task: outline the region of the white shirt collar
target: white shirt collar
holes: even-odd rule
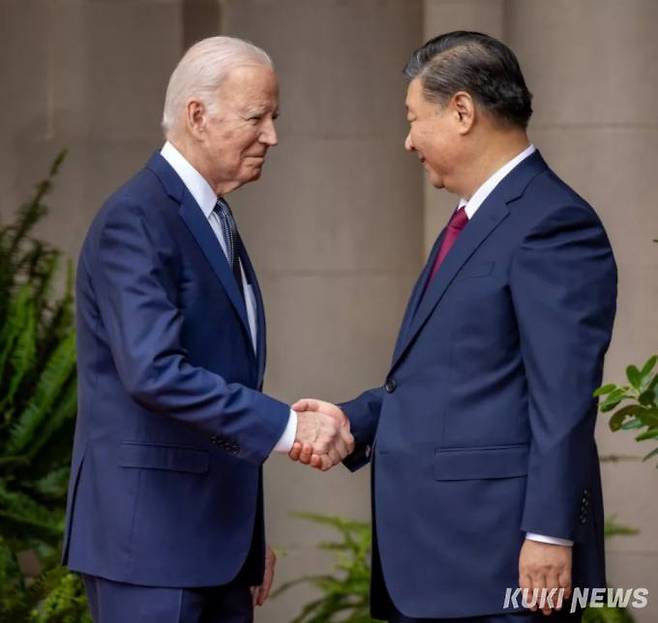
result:
[[[207,219],[209,218],[217,202],[217,197],[213,189],[203,176],[198,172],[178,150],[173,144],[168,141],[166,141],[160,152],[162,156],[171,166],[181,179],[188,190],[200,207]]]
[[[500,168],[481,185],[468,201],[464,198],[460,199],[459,208],[466,205],[465,210],[468,217],[470,220],[477,210],[503,179],[518,165],[524,160],[535,152],[536,148],[532,144]]]

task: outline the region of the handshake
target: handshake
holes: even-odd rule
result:
[[[350,422],[342,410],[334,404],[314,399],[303,399],[292,405],[292,409],[297,412],[297,428],[295,441],[289,453],[290,458],[318,469],[325,471],[343,461],[354,449],[354,439],[350,431]]]

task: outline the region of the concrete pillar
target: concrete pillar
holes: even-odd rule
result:
[[[619,306],[613,342],[607,359],[606,379],[623,382],[625,365],[642,362],[658,348],[658,329],[654,303],[658,298],[658,245],[651,240],[658,237],[658,192],[655,182],[658,147],[658,115],[655,104],[658,92],[654,69],[658,55],[658,40],[654,35],[658,19],[658,4],[651,0],[584,0],[574,1],[509,0],[505,30],[508,42],[517,53],[534,97],[535,112],[530,129],[532,138],[552,167],[597,209],[609,233],[619,267]],[[617,537],[608,544],[608,579],[612,586],[648,587],[655,596],[658,592],[654,570],[658,564],[658,533],[655,529],[658,506],[655,496],[642,493],[656,490],[656,472],[649,463],[604,463],[605,512],[642,530],[637,537]],[[606,415],[602,415],[597,433],[602,454],[642,455],[656,445],[650,442],[636,443],[630,433],[609,433]],[[650,601],[648,609],[632,611],[638,623],[654,621],[658,607]]]
[[[0,185],[3,190],[1,213],[4,218],[13,213],[18,203],[29,196],[34,183],[44,176],[52,159],[61,148],[68,147],[69,153],[49,202],[52,207],[51,215],[40,227],[40,233],[72,257],[76,256],[89,223],[107,195],[136,171],[162,142],[159,123],[168,76],[181,54],[183,37],[181,0],[130,2],[71,0],[60,2],[56,0],[5,0],[0,9],[0,74],[4,78],[0,95],[3,114],[0,118]]]
[[[263,285],[268,317],[268,364],[267,391],[289,400],[308,395],[346,401],[365,388],[382,384],[406,301],[421,264],[422,192],[418,163],[404,152],[406,81],[401,72],[408,54],[422,41],[421,2],[396,0],[317,1],[293,0],[228,0],[222,3],[222,33],[249,39],[270,52],[280,76],[281,116],[278,124],[280,144],[270,152],[261,181],[236,192],[231,203]],[[292,463],[285,457],[275,457],[266,463],[269,535],[274,544],[288,551],[280,561],[278,581],[326,570],[327,558],[318,554],[315,545],[330,534],[290,515],[296,510],[370,519],[368,469],[352,476],[342,467],[323,475]],[[270,604],[260,621],[289,621],[313,595],[304,589],[297,589]]]
[[[201,39],[219,34],[221,30],[221,5],[220,0],[183,0],[183,9],[182,13],[183,21],[183,27],[184,49],[186,49]]]

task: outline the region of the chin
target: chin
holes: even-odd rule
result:
[[[429,182],[434,188],[441,189],[445,188],[445,186],[443,180],[439,177],[434,174],[430,173],[428,176],[428,180]]]
[[[261,169],[257,168],[250,171],[241,176],[241,184],[245,184],[259,179],[261,176]]]

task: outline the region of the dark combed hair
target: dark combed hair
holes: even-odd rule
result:
[[[419,77],[426,98],[444,104],[457,92],[466,91],[482,106],[500,120],[525,129],[532,114],[532,95],[527,87],[516,56],[506,45],[491,36],[476,32],[456,31],[440,35],[430,40],[414,52],[404,69],[404,74],[411,79]]]

